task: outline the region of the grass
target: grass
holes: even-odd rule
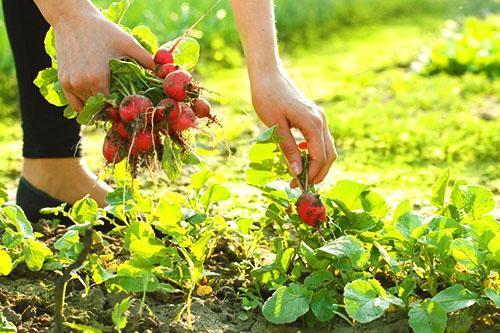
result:
[[[285,48],[284,61],[292,76],[303,90],[325,110],[340,153],[334,169],[325,182],[331,185],[336,179],[347,178],[376,184],[383,195],[396,201],[425,197],[439,170],[450,166],[455,177],[487,185],[498,194],[500,187],[500,175],[498,170],[500,138],[498,134],[500,109],[498,97],[493,93],[500,89],[499,83],[480,75],[451,76],[441,75],[426,77],[412,72],[408,68],[423,47],[432,43],[438,35],[446,16],[422,15],[409,18],[393,19],[383,24],[372,24],[337,31],[307,47]],[[199,66],[199,74],[206,86],[222,95],[216,108],[225,125],[223,129],[214,130],[214,137],[200,140],[200,147],[215,148],[206,152],[211,167],[219,172],[220,179],[233,188],[238,201],[244,206],[249,205],[254,191],[243,186],[249,138],[262,129],[252,111],[245,70],[242,66],[223,69],[217,64],[205,58]],[[18,175],[21,145],[21,133],[15,117],[3,117],[0,126],[0,148],[4,156],[0,165],[0,182],[13,189]],[[103,162],[100,155],[102,133],[89,132],[86,136],[84,147],[93,170],[102,170]],[[0,96],[3,109],[10,114],[16,110],[15,97],[12,93],[12,78],[7,74]],[[182,186],[182,181],[175,186]]]

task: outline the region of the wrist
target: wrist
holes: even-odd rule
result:
[[[71,0],[55,1],[36,1],[37,4],[40,10],[47,21],[52,27],[56,28],[70,24],[76,24],[91,17],[97,17],[102,16],[100,12],[89,0],[78,0],[80,1]]]

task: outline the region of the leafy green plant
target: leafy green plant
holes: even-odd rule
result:
[[[500,76],[500,39],[497,34],[500,30],[500,16],[492,14],[484,18],[469,17],[464,20],[463,25],[451,20],[446,22],[446,25],[442,32],[442,36],[430,49],[419,56],[419,60],[412,64],[413,68],[425,74],[435,74],[441,72],[453,75],[461,75],[467,72],[478,73],[483,73],[492,78]]]
[[[250,273],[256,284],[254,289],[245,293],[262,295],[265,289],[273,293],[269,299],[261,296],[263,316],[269,321],[277,324],[293,322],[304,316],[312,323],[327,322],[337,315],[353,324],[370,322],[381,317],[388,311],[398,311],[409,316],[412,329],[416,332],[444,332],[445,328],[453,323],[448,321],[449,316],[463,316],[470,326],[470,313],[478,314],[495,304],[498,293],[498,268],[500,264],[496,242],[500,233],[500,224],[489,214],[494,208],[493,194],[485,187],[467,184],[459,180],[449,187],[450,171],[445,170],[431,189],[431,202],[435,207],[435,215],[422,215],[413,211],[409,202],[403,202],[390,214],[390,206],[371,186],[341,179],[331,188],[320,191],[327,204],[329,219],[317,232],[301,222],[293,208],[293,203],[298,196],[297,192],[279,183],[278,178],[289,179],[284,168],[280,168],[281,159],[274,127],[254,140],[255,144],[250,151],[250,167],[247,173],[248,183],[259,188],[270,203],[260,223],[273,226],[277,235],[270,245],[274,261],[257,267]]]

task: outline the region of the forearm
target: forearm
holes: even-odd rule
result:
[[[62,21],[74,20],[83,15],[88,14],[99,14],[99,10],[88,0],[34,0],[35,3],[48,23],[53,26]]]
[[[235,18],[246,58],[250,79],[262,73],[268,73],[280,70],[280,63],[277,45],[277,40],[274,13],[273,0],[232,0],[232,5]]]

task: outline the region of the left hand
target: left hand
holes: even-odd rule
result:
[[[280,145],[289,165],[290,171],[294,176],[299,176],[303,169],[301,157],[294,137],[291,132],[291,128],[296,128],[300,130],[308,144],[309,160],[309,168],[308,177],[310,185],[320,183],[326,176],[337,156],[333,140],[328,128],[326,117],[322,110],[311,101],[299,90],[288,76],[282,70],[272,74],[263,71],[259,75],[251,77],[252,98],[254,107],[260,119],[269,127],[278,125],[277,134],[284,138]],[[298,186],[297,181],[293,180],[292,187]]]

